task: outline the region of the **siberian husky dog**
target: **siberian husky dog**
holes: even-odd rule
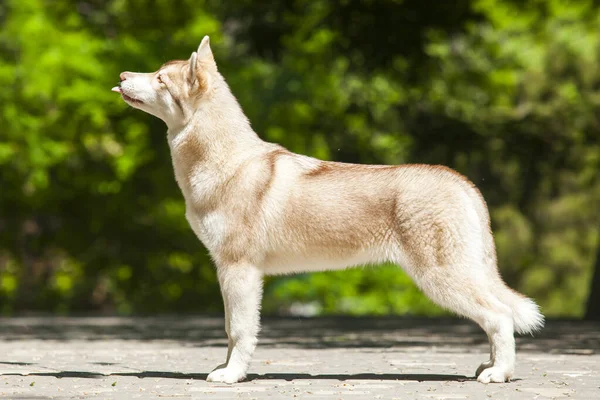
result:
[[[167,135],[176,179],[185,199],[187,220],[214,260],[224,302],[226,331],[229,341],[226,361],[208,375],[208,381],[234,383],[245,378],[256,344],[259,331],[263,275],[340,269],[360,265],[393,262],[403,267],[424,293],[439,305],[476,322],[487,333],[491,350],[490,358],[476,369],[477,380],[484,383],[509,381],[516,365],[514,332],[531,333],[543,327],[544,319],[533,301],[507,287],[498,272],[495,248],[487,206],[478,189],[462,175],[446,167],[425,165],[363,165],[329,162],[293,153],[278,145],[263,141],[258,137],[218,69],[207,36],[188,60],[167,62],[154,73],[122,72],[120,85],[114,88],[127,104],[162,119],[168,127]]]

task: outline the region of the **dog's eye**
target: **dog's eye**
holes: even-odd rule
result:
[[[160,84],[163,85],[165,84],[163,80],[162,79],[161,75],[157,75],[157,79]]]

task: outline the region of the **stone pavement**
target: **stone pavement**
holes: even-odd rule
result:
[[[481,331],[468,321],[449,319],[359,318],[268,318],[263,320],[263,329],[248,381],[234,385],[207,383],[204,379],[213,368],[224,361],[226,344],[222,318],[177,316],[140,318],[61,318],[57,317],[0,319],[0,398],[19,399],[163,399],[167,398],[232,399],[548,399],[556,398],[600,399],[600,324],[571,321],[550,321],[539,337],[518,337],[518,364],[514,381],[504,384],[483,385],[475,381],[472,375],[479,363],[487,359],[487,340]]]

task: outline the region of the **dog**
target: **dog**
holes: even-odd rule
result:
[[[465,177],[447,167],[426,165],[363,165],[324,161],[291,152],[279,145],[262,141],[252,128],[249,121],[219,71],[207,35],[189,59],[169,61],[152,73],[121,72],[119,85],[113,88],[127,104],[157,117],[165,122],[176,180],[185,198],[186,218],[194,232],[208,250],[215,264],[224,304],[228,349],[226,362],[208,374],[207,381],[233,383],[244,380],[256,346],[259,330],[263,275],[341,269],[353,266],[391,262],[401,265],[425,294],[442,307],[473,320],[486,332],[490,343],[490,359],[477,367],[476,376],[481,383],[509,381],[515,371],[515,333],[533,333],[543,327],[544,319],[535,302],[509,288],[500,277],[487,206],[479,190]]]

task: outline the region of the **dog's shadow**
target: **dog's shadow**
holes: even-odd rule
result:
[[[274,380],[283,380],[287,381],[302,380],[336,380],[340,381],[357,380],[400,381],[411,381],[426,382],[449,381],[462,382],[475,380],[475,378],[462,375],[432,374],[381,374],[373,373],[351,374],[316,374],[314,375],[306,373],[270,373],[262,375],[254,374],[249,374],[246,381]],[[57,372],[44,372],[25,374],[14,373],[0,375],[16,375],[37,376],[61,378],[78,378],[99,379],[107,377],[122,377],[155,378],[194,380],[206,380],[208,374],[204,373],[187,373],[163,371],[154,371],[128,372],[104,374],[92,372],[80,371],[61,371]]]

